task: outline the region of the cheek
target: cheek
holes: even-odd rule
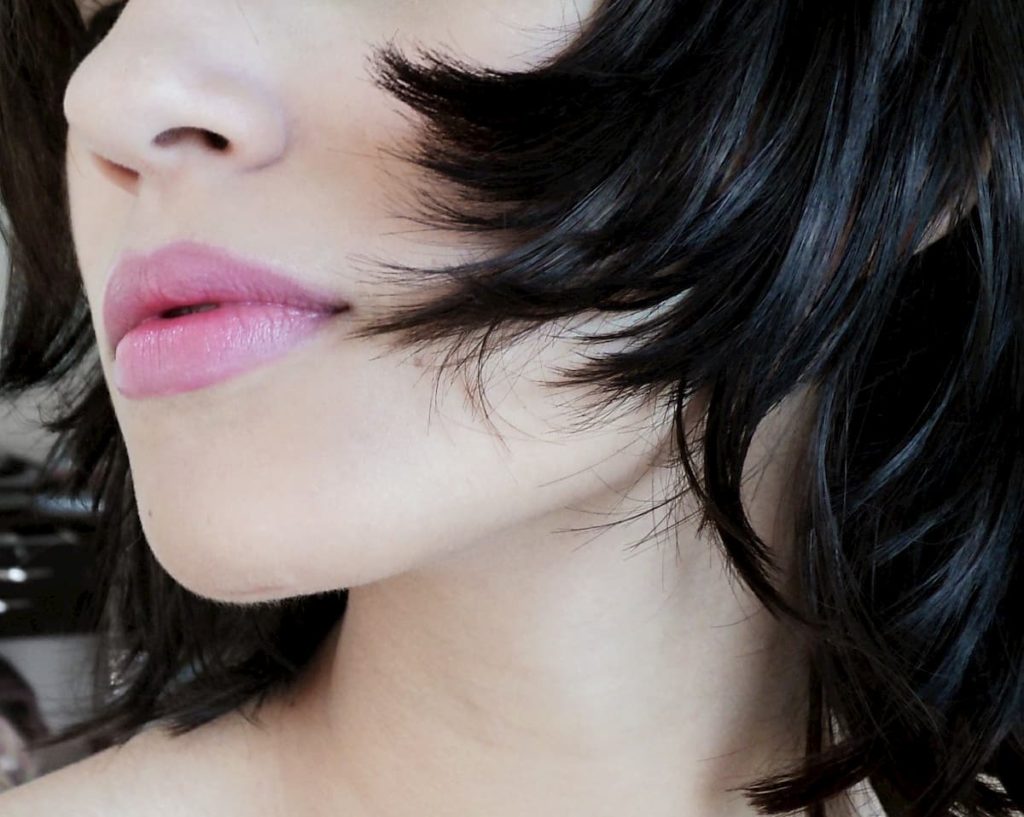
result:
[[[446,0],[441,14],[436,3],[400,0],[393,4],[375,3],[374,20],[383,24],[376,30],[377,42],[397,31],[400,45],[408,47],[418,40],[445,48],[465,59],[498,70],[528,70],[560,51],[578,35],[580,23],[590,17],[597,6],[597,0],[457,0]],[[394,11],[377,11],[390,8]]]

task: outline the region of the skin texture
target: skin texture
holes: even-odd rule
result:
[[[395,215],[394,206],[415,172],[378,152],[411,129],[397,103],[371,84],[364,63],[375,41],[443,45],[495,67],[523,67],[555,51],[594,7],[569,0],[445,0],[443,16],[432,2],[356,0],[132,0],[111,33],[81,64],[67,87],[69,201],[76,249],[114,407],[126,440],[143,527],[155,557],[176,580],[197,594],[229,604],[256,604],[343,587],[351,588],[348,613],[294,690],[267,703],[257,729],[233,713],[175,742],[151,730],[130,743],[118,772],[166,781],[124,809],[165,807],[170,814],[437,815],[753,815],[739,793],[728,791],[798,755],[802,733],[804,666],[792,627],[773,620],[728,572],[718,549],[686,520],[670,536],[660,511],[606,531],[558,532],[638,513],[673,487],[662,461],[671,433],[663,406],[635,406],[578,431],[581,392],[546,386],[582,347],[554,328],[512,348],[487,373],[494,428],[472,409],[459,381],[434,394],[431,357],[390,352],[384,342],[349,341],[348,330],[396,292],[355,265],[356,254],[432,265],[470,250],[465,236],[429,234]],[[112,354],[101,319],[104,288],[120,253],[195,238],[290,268],[300,278],[347,298],[353,309],[313,343],[273,363],[212,387],[169,397],[129,401],[112,385]],[[755,527],[786,563],[784,494],[803,397],[796,396],[765,422],[755,439],[746,498]],[[219,152],[195,135],[201,127],[227,138],[231,149]],[[663,535],[635,550],[629,547],[658,527]]]

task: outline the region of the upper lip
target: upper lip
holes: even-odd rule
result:
[[[142,322],[173,308],[235,302],[283,304],[317,311],[334,312],[347,308],[349,304],[336,295],[298,281],[288,274],[260,263],[244,260],[222,249],[191,241],[177,241],[148,253],[129,253],[118,262],[106,286],[103,308],[103,317],[110,348],[115,349],[125,334]]]

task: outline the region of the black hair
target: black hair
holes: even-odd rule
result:
[[[629,346],[562,373],[567,384],[589,385],[607,406],[642,394],[671,401],[680,491],[699,500],[701,529],[711,529],[735,570],[769,609],[808,635],[810,714],[804,760],[744,788],[758,810],[823,814],[826,801],[867,780],[888,815],[1010,815],[1024,809],[1024,568],[1021,562],[1024,377],[1024,6],[1014,0],[604,0],[556,56],[525,69],[496,71],[423,47],[413,61],[387,42],[370,61],[377,82],[421,118],[416,142],[402,156],[427,171],[435,185],[418,198],[424,224],[489,239],[496,250],[485,259],[434,269],[378,265],[423,299],[391,310],[361,336],[390,336],[397,347],[444,345],[444,365],[458,371],[547,322],[589,311],[648,316],[620,332]],[[0,195],[9,215],[10,282],[4,318],[0,385],[7,396],[86,373],[49,426],[76,464],[74,487],[92,489],[102,510],[99,557],[105,582],[95,613],[104,643],[95,669],[102,710],[66,735],[92,730],[120,740],[157,718],[184,732],[292,680],[345,610],[345,590],[243,609],[196,597],[166,575],[145,546],[126,453],[99,364],[69,229],[64,171],[63,90],[74,67],[114,23],[123,2],[101,11],[86,30],[70,0],[0,0]],[[783,596],[772,554],[752,528],[740,498],[740,477],[753,432],[763,418],[798,388],[815,396],[806,443],[792,480],[796,590]],[[697,392],[708,395],[699,438],[684,431],[682,410]]]

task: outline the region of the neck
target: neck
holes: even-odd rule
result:
[[[346,613],[282,706],[279,761],[282,784],[294,813],[410,817],[414,815],[643,814],[647,817],[755,815],[737,788],[800,758],[806,713],[806,667],[791,625],[773,619],[738,579],[729,577],[717,547],[682,525],[674,530],[672,545],[649,543],[632,551],[626,545],[645,536],[639,522],[620,525],[597,537],[591,533],[551,534],[551,529],[581,524],[578,518],[532,530],[519,528],[499,545],[481,546],[382,581],[350,588]]]

